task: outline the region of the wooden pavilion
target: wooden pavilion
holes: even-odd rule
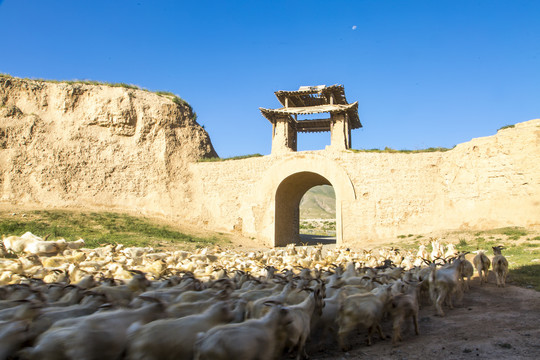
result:
[[[343,85],[334,85],[330,86],[321,85],[317,86],[302,86],[296,91],[278,91],[274,93],[283,107],[278,109],[271,109],[259,108],[263,116],[273,124],[272,154],[297,151],[297,132],[331,132],[331,143],[329,148],[333,150],[343,150],[351,148],[351,130],[362,127],[358,114],[358,102],[349,104],[346,99]],[[299,120],[298,115],[329,114],[328,118],[305,119]]]

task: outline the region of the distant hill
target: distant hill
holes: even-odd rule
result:
[[[314,219],[318,218],[323,219],[335,219],[335,195],[333,187],[329,185],[322,185],[314,187],[306,192],[300,203],[300,219]]]

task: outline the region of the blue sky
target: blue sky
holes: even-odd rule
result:
[[[205,126],[219,155],[225,157],[254,153],[269,154],[271,147],[271,125],[259,112],[258,107],[276,108],[280,106],[273,93],[277,90],[296,90],[300,85],[344,84],[348,102],[358,101],[360,118],[365,128],[353,131],[353,148],[375,148],[418,149],[437,146],[450,147],[475,137],[493,135],[501,126],[540,117],[540,1],[511,0],[363,1],[188,1],[112,0],[92,1],[0,0],[0,32],[3,36],[0,54],[0,72],[21,77],[64,80],[83,79],[134,84],[152,90],[171,91],[188,101],[198,114],[198,122]],[[299,150],[323,149],[330,141],[329,133],[303,135],[299,137]]]

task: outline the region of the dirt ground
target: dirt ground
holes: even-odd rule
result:
[[[515,286],[508,285],[504,288],[497,288],[492,272],[488,284],[481,286],[477,277],[472,279],[471,290],[464,293],[463,304],[450,309],[444,308],[446,317],[435,316],[434,306],[424,306],[419,312],[419,336],[415,336],[412,321],[408,321],[402,328],[403,342],[393,347],[390,338],[382,340],[375,333],[372,347],[365,345],[365,330],[351,337],[352,350],[345,352],[339,351],[335,341],[328,341],[324,346],[322,351],[312,348],[309,354],[312,359],[401,359],[540,359],[540,292]],[[387,320],[383,325],[384,334],[391,337],[391,323]]]

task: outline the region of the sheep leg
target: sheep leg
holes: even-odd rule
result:
[[[305,343],[307,339],[305,336],[302,336],[299,341],[298,347],[297,350],[297,355],[296,360],[304,359],[308,359],[309,358],[306,351],[305,347]]]
[[[497,286],[498,287],[503,287],[502,278],[502,274],[498,272],[496,272]]]
[[[415,334],[418,335],[419,335],[418,318],[418,317],[417,313],[413,313],[412,317],[414,325],[415,330]]]
[[[378,323],[376,326],[378,333],[381,339],[385,340],[386,338],[387,337],[383,334],[381,325]]]
[[[374,326],[372,326],[368,328],[368,335],[366,343],[367,343],[367,346],[371,346],[372,344],[372,339],[371,339],[373,331],[374,331]]]
[[[443,302],[445,299],[446,295],[445,291],[441,291],[439,294],[439,295],[434,303],[435,303],[435,305],[438,317],[439,316],[445,316],[444,311],[443,313],[442,306]]]
[[[395,328],[394,327],[394,332],[392,338],[392,343],[393,345],[397,345],[398,342],[402,341],[402,337],[401,336],[399,327]]]
[[[482,285],[484,281],[484,277],[483,272],[480,268],[478,271],[478,273],[480,280],[480,285]]]
[[[453,289],[447,293],[446,300],[446,305],[450,308],[448,309],[453,309],[453,300],[452,298],[454,294],[456,291],[455,287],[454,289]]]
[[[341,327],[338,333],[338,340],[340,348],[342,351],[346,351],[350,349],[350,345],[347,342],[347,337],[350,331],[350,329],[343,329]]]
[[[350,346],[346,341],[347,335],[348,334],[340,332],[338,335],[338,340],[340,348],[342,351],[346,351],[349,350]]]
[[[400,333],[401,321],[403,319],[399,318],[396,318],[393,324],[393,328],[392,343],[394,345],[396,345],[398,341],[402,341],[402,338]]]
[[[465,290],[457,288],[459,289],[456,289],[456,294],[457,292],[456,299],[456,303],[460,306],[464,305],[463,304],[463,299],[464,291]]]

